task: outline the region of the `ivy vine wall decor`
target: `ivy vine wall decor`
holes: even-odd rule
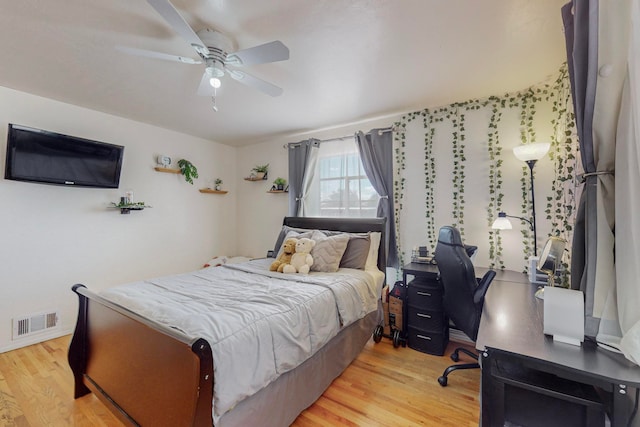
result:
[[[435,249],[439,227],[452,224],[459,229],[465,241],[479,247],[477,265],[526,271],[529,256],[533,255],[534,244],[540,248],[549,235],[559,236],[570,242],[572,238],[579,170],[577,158],[578,147],[567,67],[563,64],[555,77],[548,81],[515,93],[454,103],[446,106],[413,112],[405,115],[395,124],[401,131],[394,134],[396,161],[394,198],[397,222],[398,250],[402,260],[407,260],[413,248],[421,244]],[[532,218],[529,168],[513,156],[512,148],[516,145],[551,141],[550,153],[538,162],[535,169],[538,242],[533,242],[533,235],[527,223],[512,218],[513,230],[492,230],[491,225],[501,210],[511,215]],[[563,261],[568,266],[571,257],[568,252]]]

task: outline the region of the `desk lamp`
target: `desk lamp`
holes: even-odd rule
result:
[[[512,223],[506,218],[515,218],[527,222],[530,226],[535,236],[536,235],[535,220],[533,221],[523,217],[509,215],[504,212],[498,212],[498,218],[494,221],[492,225],[492,229],[504,230],[508,229],[512,229]],[[534,255],[537,256],[537,249],[535,244],[534,247]]]

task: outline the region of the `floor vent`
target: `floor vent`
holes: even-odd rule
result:
[[[44,312],[16,318],[13,319],[13,337],[12,335],[13,340],[55,328],[58,326],[59,318],[57,310],[52,312]]]

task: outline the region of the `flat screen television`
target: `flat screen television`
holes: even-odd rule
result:
[[[5,179],[59,185],[106,188],[118,188],[123,158],[124,147],[117,145],[70,136],[13,124],[8,124],[7,151],[5,173]]]

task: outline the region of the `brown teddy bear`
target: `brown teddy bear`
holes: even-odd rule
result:
[[[282,273],[285,265],[290,263],[292,257],[295,252],[296,242],[297,244],[298,239],[294,238],[288,238],[283,242],[282,247],[283,250],[276,260],[272,262],[270,267],[270,271],[276,271]]]

